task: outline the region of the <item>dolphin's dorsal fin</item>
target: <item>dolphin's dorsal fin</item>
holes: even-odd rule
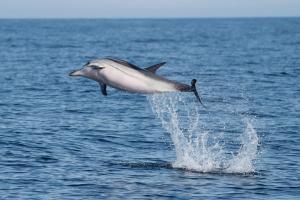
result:
[[[161,62],[163,63],[159,63],[146,68],[144,69],[148,71],[149,71],[153,73],[157,73],[155,72],[163,65],[167,63],[165,62]]]
[[[105,96],[107,96],[106,84],[101,83],[99,82],[100,87],[101,89],[101,93]]]

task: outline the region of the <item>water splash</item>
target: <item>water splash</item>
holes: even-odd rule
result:
[[[246,120],[246,127],[244,132],[241,136],[241,146],[236,156],[235,156],[230,160],[229,161],[229,165],[226,171],[232,173],[233,173],[254,172],[255,170],[253,163],[254,160],[256,159],[258,142],[259,141],[255,130],[253,126],[249,120]]]
[[[201,111],[198,102],[191,101],[185,95],[171,94],[155,94],[147,97],[156,116],[160,119],[163,127],[170,135],[173,142],[176,154],[176,160],[172,165],[176,168],[181,168],[203,172],[245,173],[254,172],[255,168],[253,163],[257,154],[258,138],[255,130],[250,120],[246,118],[244,120],[245,129],[240,134],[240,140],[238,143],[240,146],[236,153],[232,152],[232,148],[229,148],[225,145],[233,142],[228,140],[228,137],[225,137],[226,129],[219,133],[216,133],[214,129],[207,127],[204,116],[202,120],[201,117],[205,115]]]

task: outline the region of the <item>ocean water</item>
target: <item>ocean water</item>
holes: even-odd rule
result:
[[[0,20],[0,199],[243,199],[300,199],[300,18],[250,18],[246,19],[156,19],[114,20],[110,19],[96,20]],[[157,72],[162,76],[188,84],[194,78],[198,79],[197,86],[206,108],[199,104],[192,93],[177,93],[148,95],[132,94],[108,88],[108,96],[102,96],[97,83],[87,79],[68,77],[69,72],[80,67],[90,59],[112,56],[127,60],[141,67],[146,67],[162,61],[168,62]]]

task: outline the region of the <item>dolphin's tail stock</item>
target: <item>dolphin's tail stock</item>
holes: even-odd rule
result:
[[[191,91],[194,92],[195,95],[198,100],[203,106],[205,108],[206,108],[202,102],[200,97],[198,93],[196,88],[196,84],[197,80],[195,79],[194,78],[191,82]]]

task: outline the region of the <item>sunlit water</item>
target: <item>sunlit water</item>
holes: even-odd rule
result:
[[[99,20],[0,20],[0,199],[189,199],[300,199],[300,134],[300,87],[300,18],[275,18],[271,19],[247,19]],[[188,84],[195,78],[197,82],[197,87],[206,109],[197,102],[193,93],[178,93],[154,95],[131,94],[109,88],[107,97],[102,96],[98,84],[90,80],[68,76],[70,71],[80,68],[89,60],[107,56],[114,56],[128,60],[141,67],[145,67],[164,61],[168,63],[159,69],[158,74],[173,80]]]

